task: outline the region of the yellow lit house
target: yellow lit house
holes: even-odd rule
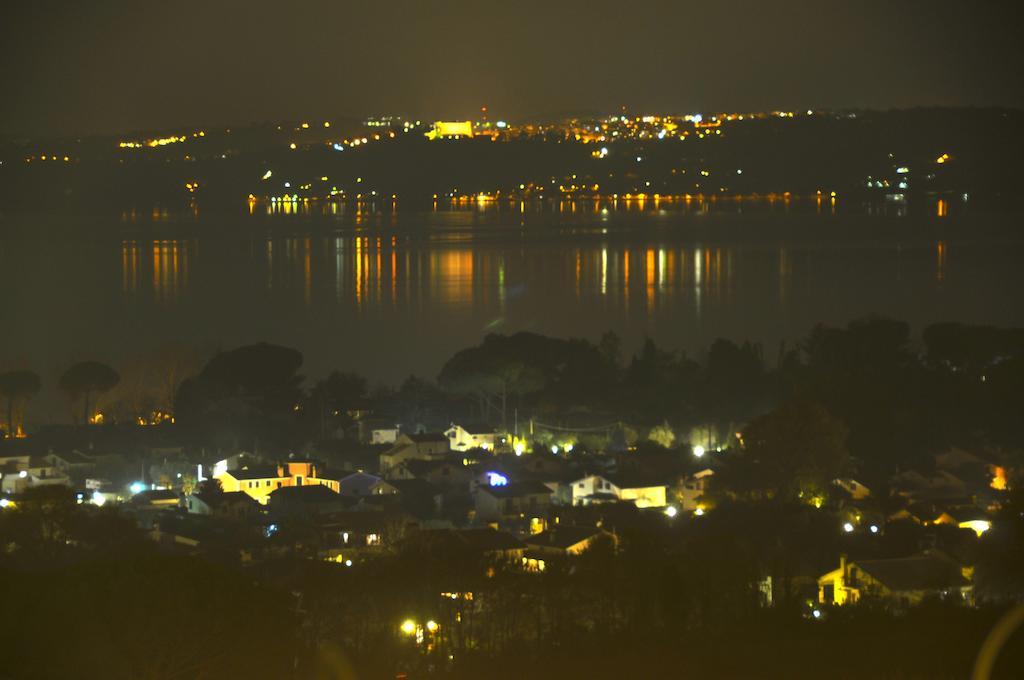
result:
[[[262,504],[267,504],[270,494],[278,488],[295,486],[322,485],[338,494],[340,486],[338,479],[322,477],[320,466],[316,463],[309,461],[290,461],[286,463],[273,466],[249,466],[235,470],[225,470],[213,476],[221,483],[222,489],[226,492],[242,491]]]
[[[900,608],[918,604],[927,597],[951,597],[961,601],[970,602],[972,595],[972,587],[963,568],[946,556],[934,551],[904,558],[849,561],[841,555],[839,568],[822,575],[818,580],[819,602],[823,604],[850,604],[866,599],[885,601]]]

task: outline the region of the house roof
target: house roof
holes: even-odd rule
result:
[[[357,472],[344,477],[339,480],[339,492],[343,495],[354,495],[358,496],[369,495],[374,486],[378,484],[383,480],[379,477],[365,473]]]
[[[93,459],[76,450],[67,450],[69,451],[58,452],[51,454],[54,458],[71,465],[84,465],[93,463]]]
[[[958,522],[963,522],[973,520],[985,520],[989,519],[984,510],[972,504],[965,504],[961,505],[946,506],[943,510]]]
[[[267,465],[261,466],[253,466],[243,469],[229,470],[225,472],[238,480],[267,479],[274,479],[281,478],[277,466]]]
[[[244,503],[250,505],[258,505],[258,502],[246,493],[242,491],[236,491],[234,492],[208,493],[199,493],[193,494],[193,496],[212,508],[233,503]]]
[[[928,554],[903,558],[858,561],[851,564],[868,574],[891,590],[896,591],[923,590],[937,590],[965,586],[969,583],[964,577],[958,565],[950,559],[934,554]]]
[[[152,490],[146,490],[134,495],[131,499],[133,503],[148,503],[162,501],[177,500],[180,496],[179,492],[168,489],[154,489]]]
[[[667,486],[666,481],[654,474],[647,474],[639,472],[621,472],[601,475],[620,489],[630,489],[643,488],[662,487]]]
[[[409,496],[418,495],[433,497],[441,492],[436,486],[425,480],[420,478],[414,478],[410,479],[394,479],[387,482],[397,490],[400,494]]]
[[[425,460],[413,459],[402,462],[402,465],[412,474],[416,477],[421,477],[429,474],[438,469],[448,466],[457,469],[464,469],[462,465],[450,460]]]
[[[552,547],[562,549],[567,549],[594,536],[603,533],[600,529],[593,527],[557,526],[525,539],[526,545],[542,547]]]
[[[667,486],[665,481],[652,475],[645,475],[637,473],[615,473],[593,472],[573,480],[573,483],[578,483],[590,477],[599,477],[609,482],[620,489],[628,489],[661,487]]]
[[[487,424],[479,423],[467,423],[463,424],[457,423],[453,423],[453,427],[460,427],[469,434],[496,434],[496,428]]]
[[[484,552],[494,551],[515,550],[524,548],[524,544],[518,539],[508,533],[489,529],[469,529],[456,531],[455,535],[471,547]]]
[[[420,434],[407,434],[406,436],[415,443],[448,443],[448,438],[442,433],[422,433]]]

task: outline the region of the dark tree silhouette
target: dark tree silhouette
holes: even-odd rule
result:
[[[745,448],[741,459],[736,461],[731,472],[715,480],[728,488],[752,490],[787,500],[795,500],[801,496],[824,494],[829,485],[844,469],[848,461],[848,452],[846,447],[847,427],[816,402],[796,401],[784,404],[774,411],[752,421],[742,434]]]
[[[86,361],[72,365],[61,377],[59,383],[61,389],[68,393],[72,400],[83,398],[83,423],[88,425],[90,417],[90,410],[93,395],[108,391],[117,385],[120,381],[120,376],[114,369],[105,364],[94,361]]]
[[[27,401],[37,394],[41,388],[41,380],[37,374],[29,370],[12,370],[0,374],[0,393],[7,401],[7,424],[8,436],[13,437],[18,432],[15,423],[15,404],[21,400]]]
[[[290,432],[294,423],[294,414],[302,395],[301,385],[303,378],[297,373],[303,362],[302,354],[295,349],[263,343],[241,347],[217,354],[206,365],[197,377],[185,380],[179,387],[175,401],[175,413],[180,423],[211,433],[226,433],[237,447],[239,437],[274,438]]]

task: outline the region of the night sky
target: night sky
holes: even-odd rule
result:
[[[966,1],[886,1],[830,2],[806,0],[731,2],[677,0],[585,1],[393,0],[219,1],[39,0],[6,7],[0,26],[0,134],[86,133],[304,118],[325,118],[393,113],[426,117],[466,117],[488,104],[493,117],[509,118],[614,111],[625,104],[633,111],[665,112],[825,108],[883,108],[929,105],[1024,105],[1023,60],[1015,18],[998,3]]]

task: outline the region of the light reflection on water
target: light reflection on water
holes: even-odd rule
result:
[[[575,211],[554,204],[531,211],[492,202],[450,211],[412,213],[391,207],[313,206],[304,214],[203,217],[175,221],[158,210],[158,219],[80,227],[45,216],[0,222],[0,287],[15,294],[0,309],[6,332],[0,336],[0,363],[18,362],[54,372],[72,357],[94,357],[111,361],[174,341],[214,348],[264,340],[295,346],[306,353],[306,375],[317,376],[332,368],[355,369],[391,382],[413,373],[432,376],[450,354],[492,332],[530,331],[595,339],[608,329],[617,331],[631,351],[647,336],[695,355],[717,337],[762,340],[771,359],[780,341],[800,339],[818,320],[838,325],[873,312],[908,319],[918,332],[929,322],[948,320],[1024,325],[1018,292],[1024,289],[1024,242],[1012,218],[954,215],[950,205],[915,219],[868,215],[833,217],[829,197],[796,207],[785,200],[708,206],[646,199],[643,213],[599,202],[579,202]]]

